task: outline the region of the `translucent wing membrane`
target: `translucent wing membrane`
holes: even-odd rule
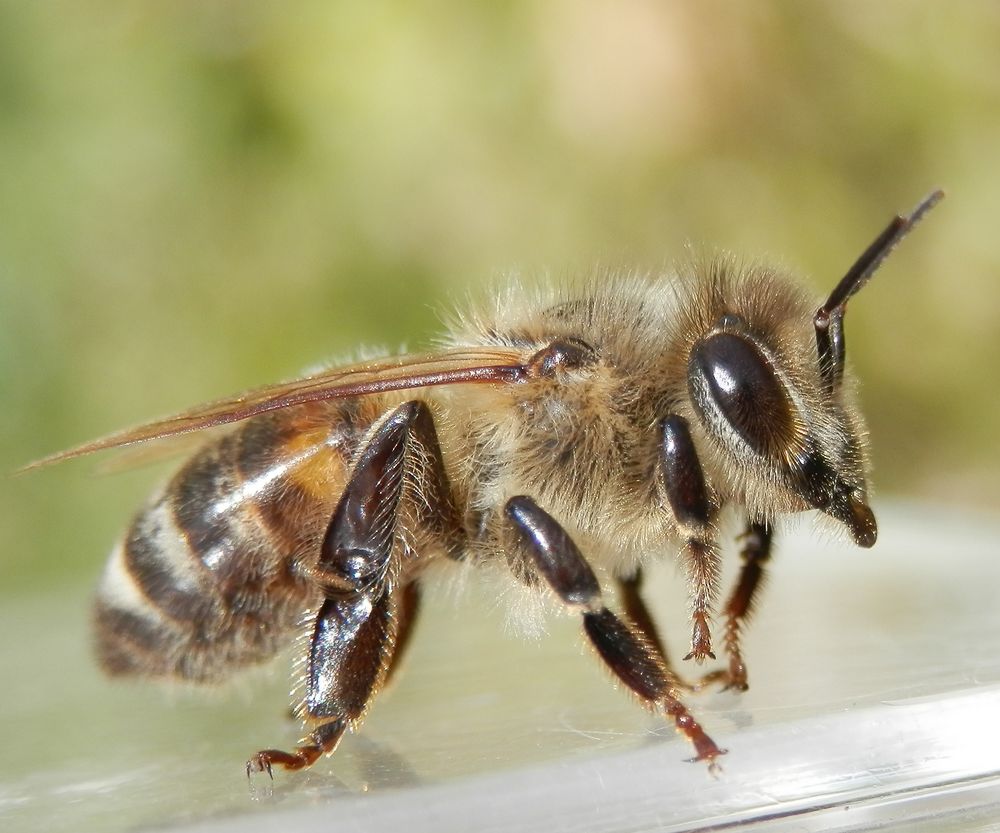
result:
[[[511,384],[525,379],[529,372],[522,352],[503,348],[461,348],[432,354],[395,356],[327,370],[291,381],[255,389],[196,407],[172,416],[113,434],[49,456],[29,464],[22,472],[108,449],[123,447],[242,421],[258,414],[306,403],[442,385],[468,383],[493,384]]]

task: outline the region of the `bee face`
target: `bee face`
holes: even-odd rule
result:
[[[444,349],[428,354],[374,359],[231,397],[55,455],[42,463],[234,423],[228,435],[207,443],[137,517],[106,568],[96,604],[98,653],[107,672],[211,681],[268,658],[300,635],[297,709],[308,735],[294,751],[262,750],[247,761],[247,773],[308,767],[358,725],[397,664],[413,630],[428,565],[456,560],[509,566],[511,579],[546,594],[579,616],[584,633],[605,666],[648,708],[667,717],[710,766],[723,753],[677,696],[687,685],[671,666],[640,592],[643,565],[655,557],[677,557],[688,579],[692,661],[713,660],[713,621],[720,585],[719,519],[725,510],[743,512],[742,570],[724,606],[726,665],[701,679],[743,691],[748,685],[740,638],[769,558],[775,521],[784,513],[816,509],[845,526],[858,546],[872,547],[878,530],[867,500],[865,432],[845,380],[845,307],[897,242],[943,195],[936,191],[908,216],[895,218],[815,310],[794,283],[770,269],[740,269],[725,258],[684,278],[608,276],[544,300],[509,294],[492,311],[455,321]],[[628,616],[620,618],[605,603],[606,582],[614,582]]]
[[[706,433],[734,462],[734,468],[746,473],[759,484],[771,484],[772,490],[789,494],[788,509],[816,509],[845,524],[858,546],[873,546],[877,529],[874,516],[867,504],[862,422],[840,388],[833,390],[824,383],[818,354],[804,338],[794,364],[753,331],[741,316],[726,313],[711,332],[695,343],[688,358],[687,381],[693,407]]]

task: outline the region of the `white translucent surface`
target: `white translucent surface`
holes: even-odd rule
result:
[[[105,831],[155,828],[250,833],[263,830],[414,831],[657,831],[719,829],[756,822],[770,830],[999,830],[1000,799],[1000,523],[982,518],[939,515],[933,509],[879,506],[880,541],[870,552],[820,538],[807,526],[781,533],[763,603],[745,642],[752,687],[747,694],[711,693],[689,699],[693,711],[728,753],[716,778],[704,766],[684,762],[692,752],[673,732],[617,692],[584,647],[575,618],[558,618],[537,643],[503,634],[504,613],[485,589],[472,583],[462,595],[430,592],[402,680],[377,703],[361,735],[347,737],[336,755],[305,773],[276,772],[273,786],[263,778],[248,786],[242,765],[261,746],[289,746],[297,730],[286,718],[284,667],[222,696],[164,695],[148,684],[110,684],[94,670],[88,654],[86,594],[4,601],[0,614],[6,687],[2,723],[6,752],[0,771],[0,830]],[[668,565],[653,572],[645,593],[675,653],[682,653],[686,634],[682,583]]]

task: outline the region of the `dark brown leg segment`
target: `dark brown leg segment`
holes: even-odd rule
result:
[[[684,657],[701,663],[707,658],[714,658],[709,622],[713,603],[718,592],[720,560],[711,525],[716,509],[713,503],[686,419],[672,414],[661,421],[660,468],[664,490],[675,519],[687,538],[682,553],[691,588],[692,602],[692,634],[691,651]]]
[[[246,764],[247,777],[256,772],[266,772],[273,778],[272,769],[275,764],[290,770],[302,769],[311,765],[323,754],[332,753],[337,747],[348,725],[347,720],[337,720],[320,726],[310,734],[296,750],[290,753],[275,749],[259,751]]]
[[[400,568],[393,561],[397,522],[405,487],[407,467],[419,466],[432,482],[427,493],[442,511],[433,529],[446,547],[455,546],[460,531],[446,525],[457,519],[430,414],[425,404],[414,400],[399,407],[374,431],[358,460],[337,505],[312,574],[326,596],[313,625],[307,665],[307,689],[301,713],[303,720],[315,727],[295,751],[263,750],[247,762],[247,773],[268,771],[275,765],[297,770],[313,764],[321,754],[333,752],[348,727],[356,726],[384,682],[397,650],[406,642],[417,607],[416,585],[393,588]]]
[[[563,528],[530,498],[519,496],[507,501],[505,513],[517,542],[528,554],[534,568],[566,605],[581,610],[585,633],[608,668],[648,706],[671,717],[676,727],[694,746],[697,760],[713,761],[724,753],[704,731],[678,698],[672,677],[655,649],[638,630],[620,619],[604,606],[599,585],[591,568]]]
[[[658,653],[674,687],[678,689],[692,689],[691,685],[683,680],[674,670],[655,622],[646,605],[641,592],[643,575],[641,569],[637,569],[632,576],[618,580],[621,599],[629,622],[637,628],[645,639]]]
[[[411,641],[417,616],[420,608],[420,592],[417,581],[412,581],[404,587],[399,595],[399,603],[395,613],[397,624],[395,644],[393,653],[384,684],[389,685],[396,676],[402,660]]]
[[[741,553],[743,564],[736,584],[724,608],[726,619],[724,642],[729,661],[729,668],[708,674],[702,681],[702,685],[721,681],[725,682],[724,689],[748,690],[747,669],[741,653],[740,640],[743,628],[752,612],[764,574],[764,565],[770,558],[772,530],[769,524],[749,522],[745,531],[740,537],[743,542]]]

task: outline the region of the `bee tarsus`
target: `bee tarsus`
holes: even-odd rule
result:
[[[749,687],[746,668],[740,645],[741,633],[749,615],[753,609],[755,600],[764,575],[764,567],[770,556],[773,531],[770,524],[748,520],[746,529],[738,538],[743,544],[740,554],[743,563],[735,585],[723,608],[725,618],[724,643],[729,660],[727,670],[719,669],[703,676],[697,687],[721,682],[723,690],[746,691]]]
[[[273,765],[279,765],[290,770],[295,770],[310,767],[322,754],[330,754],[336,750],[347,728],[346,720],[338,720],[323,725],[310,734],[311,743],[301,745],[292,753],[274,749],[260,751],[251,757],[246,764],[246,771],[248,779],[255,773],[266,772],[273,781]]]

